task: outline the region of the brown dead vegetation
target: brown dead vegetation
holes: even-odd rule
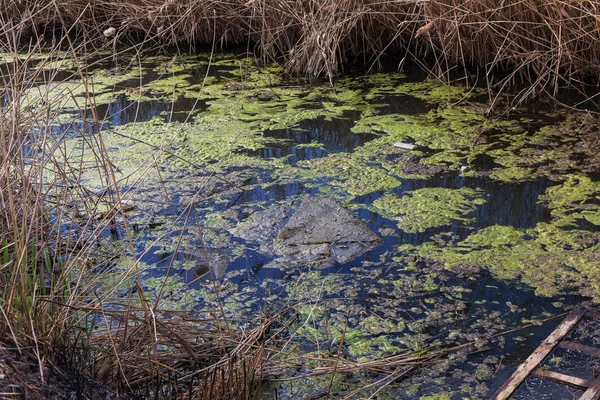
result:
[[[376,68],[383,55],[406,56],[413,59],[434,75],[447,80],[451,75],[467,77],[466,67],[476,67],[483,71],[488,84],[495,83],[499,90],[516,80],[532,84],[521,93],[522,99],[545,93],[553,95],[561,85],[571,85],[586,79],[597,78],[600,65],[600,1],[513,0],[501,2],[489,0],[437,0],[433,1],[409,0],[378,1],[374,0],[234,0],[230,1],[110,0],[55,0],[51,2],[36,0],[3,0],[2,8],[16,32],[36,33],[43,26],[58,24],[76,28],[92,37],[114,27],[114,40],[140,43],[147,42],[234,45],[252,45],[254,52],[262,57],[279,61],[294,73],[334,77],[343,67],[357,60],[362,64]],[[494,74],[500,71],[504,79],[494,79]]]

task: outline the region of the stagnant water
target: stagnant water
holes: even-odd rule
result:
[[[142,77],[129,77],[126,66],[107,64],[93,72],[107,81],[97,93],[99,124],[82,123],[81,109],[65,107],[63,111],[76,119],[55,124],[52,131],[72,136],[71,147],[82,148],[79,138],[103,134],[125,197],[132,199],[135,209],[129,212],[127,223],[134,233],[137,254],[117,258],[125,231],[122,223],[117,223],[98,250],[98,273],[121,269],[127,258],[135,257],[143,263],[142,280],[150,295],[168,275],[166,308],[213,308],[215,277],[224,309],[233,316],[250,316],[289,301],[326,306],[310,317],[313,334],[328,342],[322,323],[348,325],[344,356],[358,358],[391,355],[407,348],[417,350],[433,345],[444,347],[480,340],[482,345],[424,369],[386,389],[384,394],[394,398],[487,398],[559,323],[560,319],[545,320],[587,300],[582,294],[596,296],[593,287],[584,286],[595,273],[594,263],[598,237],[598,171],[592,163],[594,128],[577,131],[571,128],[590,122],[559,113],[488,118],[468,88],[445,87],[433,82],[415,82],[399,74],[341,79],[333,88],[313,82],[286,82],[276,68],[257,68],[252,61],[224,55],[209,67],[207,57],[198,55],[174,64],[158,57],[142,61]],[[304,198],[320,195],[332,196],[345,205],[382,239],[382,243],[346,262],[323,266],[267,251],[265,241],[235,233],[261,211],[289,206],[288,220]],[[264,398],[303,398],[321,391],[319,382],[301,380],[294,383],[273,383],[264,388]],[[571,398],[570,389],[537,387],[529,383],[519,398]],[[362,376],[335,383],[337,396],[370,378]],[[589,372],[590,360],[577,364],[563,356],[553,356],[555,365],[563,361],[579,372]],[[489,335],[533,322],[533,326],[488,340]],[[265,219],[255,226],[256,233],[279,222]],[[84,179],[94,191],[101,189],[96,180],[84,174]],[[416,145],[411,151],[393,145],[397,142]]]

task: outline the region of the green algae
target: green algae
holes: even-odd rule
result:
[[[584,171],[592,171],[598,167],[597,151],[598,147],[595,134],[585,127],[595,123],[595,118],[583,113],[571,113],[563,111],[543,116],[545,120],[541,127],[525,118],[520,119],[521,131],[513,130],[506,132],[496,132],[483,147],[487,155],[491,156],[498,165],[489,175],[494,179],[505,181],[518,181],[534,179],[541,176],[546,176],[556,180],[562,180],[562,176],[575,170]],[[571,158],[576,153],[583,154],[588,161],[584,162]]]
[[[344,301],[336,300],[326,301],[320,300],[328,296],[344,293],[352,300],[356,289],[347,278],[334,275],[322,276],[319,271],[312,271],[302,276],[290,289],[289,295],[292,300],[296,299],[308,304],[298,306],[300,324],[293,330],[298,334],[304,336],[312,341],[316,340],[322,342],[330,340],[338,344],[342,341],[352,356],[359,360],[365,361],[386,354],[391,354],[405,350],[402,346],[391,342],[388,335],[397,334],[405,330],[405,323],[400,319],[397,323],[374,315],[353,317],[348,321],[347,312],[353,308]]]
[[[474,309],[478,310],[476,315],[464,314],[463,303],[445,301],[437,285],[432,285],[433,280],[439,282],[448,279],[449,272],[438,270],[432,265],[429,273],[418,270],[408,274],[400,272],[402,264],[387,262],[386,268],[374,267],[355,267],[352,274],[323,275],[320,271],[305,272],[291,286],[293,293],[293,303],[299,312],[296,325],[290,327],[306,359],[295,359],[291,369],[305,368],[309,370],[319,366],[321,362],[335,357],[340,347],[345,359],[350,357],[360,362],[368,362],[388,355],[417,354],[430,354],[438,345],[445,346],[458,340],[473,340],[502,331],[506,319],[500,312],[490,313],[488,304],[474,305]],[[390,398],[424,396],[446,396],[449,392],[440,391],[439,386],[448,384],[445,376],[461,377],[460,396],[478,398],[485,395],[487,388],[485,382],[498,364],[498,359],[493,357],[466,369],[452,368],[453,363],[463,363],[467,354],[453,354],[435,366],[430,366],[421,374],[417,374],[389,389]],[[362,289],[373,288],[373,282],[368,279],[374,276],[386,276],[378,286],[382,294],[365,298],[360,294]],[[320,385],[318,380],[300,383],[304,394],[309,392]],[[435,297],[425,305],[411,300],[417,294]],[[465,281],[480,281],[481,277],[478,272],[464,273]],[[469,295],[469,290],[457,285],[452,289]],[[480,340],[482,346],[491,345],[484,340]],[[464,324],[465,317],[474,323]],[[288,349],[292,350],[292,344],[287,342]],[[343,378],[339,384],[349,382]],[[353,375],[350,382],[359,378]],[[360,306],[365,301],[369,307]],[[502,345],[500,340],[495,346]]]
[[[600,226],[600,211],[597,205],[600,200],[600,182],[594,182],[589,177],[581,175],[568,175],[562,184],[548,189],[542,199],[546,201],[550,209],[552,214],[560,223],[563,228],[576,228],[579,220],[584,219],[597,226]]]
[[[233,165],[259,165],[264,164],[261,160],[249,157],[239,152],[243,149],[256,149],[261,147],[264,143],[263,137],[257,133],[246,132],[242,134],[246,125],[227,117],[207,116],[192,124],[172,123],[165,123],[158,120],[121,126],[103,134],[106,145],[112,149],[113,161],[124,171],[132,171],[149,162],[168,167],[172,170],[188,168],[192,165],[205,165],[218,161],[220,166]],[[148,157],[151,153],[155,161]]]
[[[260,89],[261,80],[256,77],[243,82],[253,82],[253,86],[232,91],[222,84],[203,86],[203,91],[198,93],[199,87],[186,83],[186,75],[181,74],[140,87],[140,91],[148,90],[155,95],[170,92],[174,86],[183,91],[179,95],[205,100],[209,106],[208,110],[197,115],[191,124],[161,124],[158,120],[121,126],[103,134],[106,145],[110,148],[113,161],[130,180],[141,176],[145,170],[140,166],[155,165],[167,166],[171,170],[188,167],[190,163],[201,165],[218,163],[217,168],[232,166],[269,166],[286,170],[278,172],[280,176],[287,176],[291,179],[319,179],[335,177],[339,187],[348,189],[351,194],[364,194],[379,190],[386,190],[399,185],[399,181],[377,165],[365,165],[377,147],[365,148],[358,157],[346,159],[341,155],[334,155],[325,163],[316,162],[308,168],[302,164],[298,170],[285,165],[283,160],[264,160],[244,155],[244,151],[252,151],[274,143],[276,139],[265,139],[261,133],[267,129],[288,129],[296,126],[302,121],[320,118],[343,118],[344,111],[355,110],[360,102],[363,108],[368,108],[358,94],[357,90],[343,91],[320,87],[307,91],[301,87],[281,87]],[[260,96],[265,89],[276,95],[268,101],[251,100]],[[270,77],[269,86],[274,81]]]
[[[549,296],[564,292],[574,292],[600,299],[600,286],[597,282],[600,277],[600,235],[597,230],[592,231],[580,229],[579,221],[584,220],[593,223],[597,214],[597,208],[594,204],[600,193],[600,185],[583,176],[570,176],[560,185],[550,187],[542,197],[550,209],[553,217],[551,222],[541,222],[531,229],[519,229],[509,226],[494,225],[477,231],[455,245],[443,247],[433,242],[425,243],[419,246],[407,245],[400,246],[400,250],[412,254],[416,254],[441,262],[448,268],[459,268],[466,265],[475,265],[488,269],[501,279],[518,279],[527,284],[536,288],[536,294]]]
[[[422,115],[410,115],[392,114],[380,115],[376,112],[365,112],[352,129],[356,133],[385,133],[387,144],[395,142],[406,142],[415,144],[417,149],[410,151],[420,157],[420,165],[443,166],[452,169],[461,169],[466,176],[478,176],[485,174],[496,180],[510,182],[529,180],[542,176],[557,177],[561,174],[574,168],[591,168],[570,159],[574,146],[594,158],[598,147],[580,128],[590,116],[572,113],[547,116],[550,124],[540,127],[527,118],[507,118],[486,116],[486,108],[476,104],[441,104]],[[404,178],[411,179],[427,176],[422,174],[411,174],[403,171],[404,167],[384,159],[382,163],[391,173]],[[418,84],[398,84],[398,90],[407,85],[403,92],[416,97],[427,92],[427,84],[418,89]],[[476,165],[480,156],[488,156],[495,164],[494,168]],[[585,141],[564,140],[568,137],[582,137]]]
[[[452,399],[455,392],[440,392],[432,395],[422,396],[421,395],[420,400],[450,400]]]
[[[208,101],[212,118],[222,123],[216,115],[236,119],[239,131],[260,132],[266,129],[282,129],[294,127],[301,121],[323,117],[327,119],[342,117],[344,110],[360,111],[361,117],[352,128],[354,132],[382,133],[386,135],[372,145],[360,149],[358,157],[349,159],[350,170],[371,169],[366,175],[372,182],[383,178],[386,183],[373,186],[372,190],[349,179],[347,183],[353,194],[364,194],[394,187],[393,177],[408,178],[424,178],[428,173],[408,172],[402,164],[391,162],[380,154],[400,154],[401,150],[391,150],[387,147],[397,141],[411,140],[419,147],[414,153],[421,158],[419,165],[448,167],[454,170],[468,164],[482,154],[489,154],[501,167],[490,172],[491,178],[507,181],[517,181],[533,178],[534,166],[557,155],[544,150],[537,154],[531,154],[530,147],[543,142],[544,132],[534,135],[521,128],[521,121],[509,121],[505,119],[484,117],[484,106],[441,104],[422,116],[395,114],[380,115],[373,101],[391,93],[415,96],[436,104],[444,100],[468,99],[479,94],[464,87],[441,85],[434,81],[407,83],[401,74],[383,74],[355,79],[341,79],[334,88],[319,86],[308,89],[303,86],[284,86],[279,69],[271,66],[260,68],[250,59],[236,60],[225,54],[219,56],[213,64],[217,66],[227,66],[239,84],[235,90],[231,90],[230,82],[212,77],[202,85],[189,83],[188,69],[209,64],[203,57],[185,57],[168,61],[163,58],[160,65],[151,67],[156,71],[167,72],[135,89],[141,93],[151,93],[153,97],[132,96],[140,100],[163,97],[167,100],[175,100],[179,96]],[[132,64],[128,70],[115,76],[96,74],[94,78],[96,103],[106,103],[120,93],[127,93],[127,87],[116,88],[119,84],[139,75],[142,67]],[[510,144],[500,149],[493,147],[496,142],[478,143],[482,133],[492,129],[499,130],[503,134],[496,139],[506,143],[505,138],[510,138]],[[343,171],[334,158],[334,169],[326,171],[325,162],[315,164],[314,177],[331,177]],[[291,177],[307,176],[306,171],[285,171]],[[272,94],[269,101],[255,101],[266,91]],[[342,188],[347,180],[342,176],[335,180]],[[256,143],[251,139],[248,149],[256,148]],[[201,116],[202,122],[210,122],[211,117]],[[61,108],[77,107],[69,102]],[[432,155],[422,150],[436,150]],[[382,166],[385,172],[374,171]],[[151,65],[146,59],[142,65]]]
[[[333,179],[331,184],[344,192],[357,196],[391,189],[400,186],[401,182],[381,168],[366,163],[360,157],[344,154],[337,154],[325,158],[299,163],[301,167],[305,167],[309,170],[306,176],[311,177],[317,176],[322,178],[329,177]]]
[[[218,170],[232,166],[260,167],[275,164],[266,160],[246,155],[244,151],[258,149],[275,140],[264,138],[255,125],[251,131],[249,124],[227,115],[204,114],[192,123],[166,123],[159,118],[146,122],[123,125],[101,132],[104,145],[108,148],[112,163],[117,166],[120,175],[131,182],[143,178],[153,180],[160,179],[160,175],[154,174],[149,175],[148,171],[166,169],[170,171],[193,169],[203,171],[207,168],[212,171]],[[74,150],[86,148],[88,139],[83,137],[69,142],[70,147]],[[88,162],[93,162],[93,152],[83,152]],[[94,171],[87,171],[84,176],[92,182],[97,180],[91,175]]]
[[[472,99],[485,92],[482,88],[469,88],[463,85],[455,85],[445,84],[437,80],[430,79],[420,82],[410,82],[402,84],[395,88],[396,93],[403,94],[407,94],[428,101],[437,103],[450,102],[456,103],[465,100]]]
[[[396,142],[407,142],[415,144],[417,148],[411,152],[421,157],[421,164],[431,166],[440,166],[456,169],[470,164],[477,156],[488,152],[488,146],[477,144],[482,132],[493,129],[501,130],[508,134],[522,129],[517,122],[483,117],[484,110],[479,107],[471,107],[447,105],[434,109],[423,115],[402,115],[396,114],[372,115],[361,118],[352,129],[354,132],[381,133],[387,134],[381,140],[380,144],[390,145]],[[400,176],[411,179],[423,176],[408,174],[402,170],[402,166],[395,165],[389,161],[384,161],[384,166]],[[404,150],[398,149],[395,153],[400,153]]]
[[[390,194],[380,197],[373,202],[373,210],[387,217],[398,221],[398,227],[407,232],[421,232],[427,229],[451,224],[455,222],[469,223],[474,220],[467,216],[485,202],[482,190],[463,187],[459,189],[431,188],[425,188],[409,192],[400,197]]]
[[[140,87],[139,90],[143,92],[146,90],[163,94],[168,97],[176,98],[180,95],[183,95],[189,93],[184,89],[192,85],[189,81],[193,77],[189,74],[185,73],[178,73],[180,74],[164,75],[159,77],[153,81]]]
[[[356,122],[351,131],[357,133],[379,134],[379,137],[356,149],[352,154],[333,155],[323,159],[304,162],[298,165],[311,173],[333,179],[334,185],[342,187],[354,195],[361,195],[394,188],[401,184],[396,178],[421,178],[441,170],[424,167],[439,166],[457,169],[477,154],[472,147],[481,129],[485,129],[493,123],[486,122],[479,124],[483,118],[479,112],[460,110],[456,107],[449,106],[453,111],[446,110],[440,115],[439,110],[429,112],[424,116],[412,116],[392,114],[378,115],[363,111],[363,117]],[[394,156],[405,154],[406,150],[392,146],[396,142],[401,142],[410,140],[419,147],[410,154],[422,158],[418,162],[422,167],[415,173],[414,168],[410,170],[407,166],[394,160]],[[493,126],[504,127],[508,125],[514,128],[513,124],[508,124],[504,121],[496,121]],[[419,149],[440,151],[428,156]],[[363,175],[357,182],[354,178]]]
[[[112,154],[121,170],[136,171],[135,164],[147,165],[149,161],[140,159],[140,155],[157,152],[158,156],[152,162],[173,169],[186,167],[184,159],[201,165],[216,162],[224,166],[265,166],[265,161],[242,155],[245,150],[254,151],[274,141],[261,138],[264,129],[290,129],[307,120],[341,118],[347,110],[358,111],[362,115],[353,128],[354,132],[384,133],[381,137],[359,148],[352,154],[334,154],[323,159],[299,163],[297,169],[284,164],[284,160],[270,160],[270,166],[281,170],[277,174],[290,180],[330,180],[335,187],[352,195],[362,195],[391,189],[400,185],[398,178],[424,177],[439,170],[422,168],[410,171],[401,163],[390,161],[389,156],[402,154],[403,150],[392,147],[393,142],[409,139],[425,149],[436,150],[435,154],[426,154],[418,150],[411,153],[420,157],[419,165],[458,168],[474,155],[472,144],[482,126],[504,126],[506,121],[489,122],[483,118],[481,109],[465,109],[451,105],[432,110],[423,117],[402,115],[379,115],[378,104],[371,104],[373,99],[387,93],[437,93],[434,83],[427,81],[420,88],[416,83],[405,84],[403,75],[397,74],[391,77],[383,75],[364,78],[368,86],[360,85],[360,79],[341,81],[333,88],[321,86],[309,88],[283,84],[280,71],[275,68],[258,68],[249,60],[235,61],[224,56],[214,65],[236,65],[234,76],[241,82],[233,91],[229,82],[214,78],[202,84],[190,84],[187,70],[173,70],[139,87],[136,91],[172,100],[180,96],[206,101],[210,109],[197,115],[192,126],[169,126],[157,127],[156,121],[145,124],[132,124],[116,129],[115,136],[130,137],[132,141],[118,140],[111,131],[105,134]],[[465,96],[464,88],[455,89],[444,86],[444,90]],[[124,76],[132,76],[140,69],[134,66]],[[168,62],[169,65],[192,63],[194,59],[183,62]],[[265,92],[270,93],[267,101],[258,100]],[[118,84],[107,80],[102,84],[106,86]],[[114,95],[127,89],[123,88],[107,94]],[[158,70],[166,69],[159,65]]]

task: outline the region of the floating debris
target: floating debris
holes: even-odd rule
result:
[[[396,147],[409,150],[415,149],[416,145],[408,143],[400,142],[396,142],[392,145],[395,147]]]
[[[511,376],[497,391],[493,396],[492,400],[504,400],[510,398],[530,376],[535,376],[543,379],[547,379],[585,391],[579,400],[600,399],[600,378],[596,377],[593,381],[547,369],[540,364],[558,347],[592,356],[600,355],[600,349],[567,340],[564,340],[568,333],[581,322],[584,317],[600,319],[600,313],[593,311],[585,311],[575,308],[565,319],[516,370]]]

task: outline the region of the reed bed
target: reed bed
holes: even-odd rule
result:
[[[53,78],[64,60],[64,49],[68,49],[75,59],[88,55],[86,47],[72,44],[67,31],[61,40],[42,51],[40,41],[23,43],[14,35],[13,24],[0,16],[0,51],[5,62],[0,70],[2,85],[0,92],[0,354],[4,360],[14,357],[29,359],[39,368],[34,383],[24,371],[9,371],[19,389],[14,391],[14,397],[46,398],[45,382],[56,379],[57,371],[63,370],[64,397],[75,392],[79,398],[98,398],[98,388],[109,395],[127,398],[130,393],[158,398],[252,398],[257,390],[255,375],[262,360],[261,344],[273,319],[250,321],[231,321],[210,311],[201,317],[192,312],[176,313],[160,310],[155,302],[148,302],[139,282],[139,266],[136,260],[129,268],[112,277],[108,290],[100,282],[109,274],[94,262],[100,239],[117,226],[125,232],[124,245],[116,249],[117,254],[132,254],[132,240],[123,213],[119,186],[100,135],[90,135],[79,155],[66,152],[67,133],[56,135],[51,128],[59,123],[61,103],[69,100],[70,93],[56,93],[52,91]],[[76,130],[95,132],[100,121],[90,97],[81,106],[81,114],[68,122]],[[96,169],[102,190],[95,192],[80,182],[83,168]],[[120,283],[132,286],[130,297],[114,297],[111,287]],[[82,86],[89,83],[84,72],[78,71]],[[96,155],[92,161],[80,157],[84,152]],[[6,355],[6,348],[12,348],[18,356]],[[254,326],[247,330],[239,329],[243,324]],[[11,368],[1,364],[4,373]]]
[[[468,69],[481,71],[481,79],[498,92],[514,82],[526,83],[520,98],[529,98],[542,94],[555,95],[559,88],[597,80],[600,64],[600,1],[515,0],[500,2],[489,0],[437,0],[433,1],[409,0],[376,1],[372,0],[288,0],[282,1],[268,0],[196,1],[134,0],[112,1],[55,0],[51,2],[36,0],[3,0],[2,6],[7,20],[18,21],[18,33],[39,34],[41,30],[61,25],[72,26],[85,33],[84,37],[98,37],[98,32],[105,32],[118,41],[137,44],[156,42],[171,44],[187,43],[193,46],[205,44],[248,46],[251,51],[264,58],[281,62],[292,73],[322,76],[332,79],[346,67],[357,63],[373,70],[386,55],[412,59],[433,75],[445,80],[458,79],[473,81]]]

